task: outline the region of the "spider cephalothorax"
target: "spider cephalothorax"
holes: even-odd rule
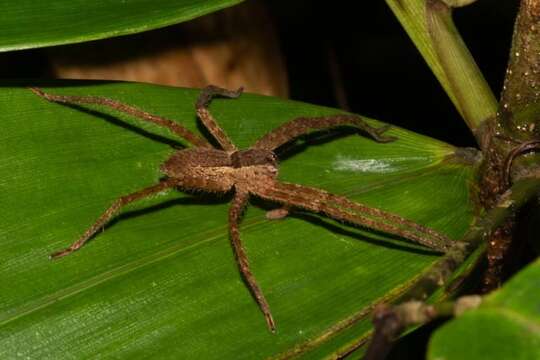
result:
[[[179,186],[188,189],[195,189],[210,192],[226,192],[234,188],[238,191],[253,192],[254,188],[264,185],[277,177],[277,163],[275,154],[271,151],[262,149],[252,149],[229,152],[222,150],[202,148],[193,148],[179,151],[171,156],[160,168],[168,177],[177,179]]]
[[[249,149],[239,150],[218,125],[208,110],[208,106],[214,95],[232,98],[240,97],[241,89],[235,92],[210,85],[203,90],[196,104],[196,111],[203,124],[219,144],[221,149],[214,148],[210,143],[174,121],[150,114],[134,107],[104,97],[53,95],[36,88],[30,89],[36,94],[52,102],[71,104],[95,104],[109,107],[164,127],[192,144],[192,148],[176,151],[160,168],[167,177],[155,185],[121,197],[114,202],[77,241],[67,248],[52,254],[52,258],[62,257],[79,249],[125,205],[132,202],[171,188],[219,193],[235,191],[229,213],[229,224],[231,241],[241,273],[265,317],[270,331],[275,332],[275,324],[268,304],[251,271],[247,256],[240,240],[239,224],[242,213],[252,195],[284,205],[278,215],[271,218],[286,216],[290,208],[295,208],[323,214],[334,219],[359,226],[364,226],[403,237],[443,253],[450,247],[451,241],[442,234],[394,214],[360,204],[316,188],[278,181],[278,162],[274,151],[279,147],[310,131],[345,126],[358,128],[380,142],[395,141],[394,137],[382,135],[389,127],[373,128],[356,115],[340,115],[307,118],[303,117],[289,121],[263,136]]]

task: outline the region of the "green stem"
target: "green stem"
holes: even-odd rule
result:
[[[388,4],[422,55],[471,130],[477,135],[476,131],[482,122],[495,116],[497,109],[497,101],[452,21],[452,10],[449,5],[441,0],[385,0]],[[471,1],[462,2],[456,1],[462,5]]]

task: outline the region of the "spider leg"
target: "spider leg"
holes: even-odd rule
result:
[[[205,140],[178,123],[169,119],[148,113],[138,108],[105,97],[85,96],[58,95],[47,93],[40,89],[32,86],[30,90],[39,96],[51,102],[61,103],[71,105],[79,105],[83,104],[98,105],[104,106],[115,110],[155,124],[167,128],[172,132],[197,147],[211,147],[211,145]]]
[[[269,305],[256,281],[256,280],[250,269],[250,266],[245,249],[241,242],[239,230],[239,224],[242,213],[249,199],[249,193],[237,190],[231,205],[229,212],[229,223],[231,240],[239,268],[242,275],[265,317],[268,328],[273,334],[275,331],[275,323],[272,316]]]
[[[121,197],[115,201],[113,203],[79,239],[67,248],[53,253],[50,256],[51,259],[56,259],[68,255],[81,248],[91,237],[111,220],[115,214],[119,212],[123,206],[135,201],[145,198],[169,188],[176,186],[178,180],[174,179],[167,179],[157,184],[127,195]]]
[[[394,234],[443,253],[449,250],[453,243],[450,239],[436,231],[394,214],[351,201],[344,197],[335,195],[322,190],[305,186],[275,181],[272,185],[258,190],[255,194],[263,198],[318,213],[322,213],[334,219],[344,221],[356,225],[363,226],[387,233]]]
[[[217,123],[211,114],[208,108],[210,103],[214,97],[219,96],[229,98],[237,98],[241,95],[243,88],[233,91],[210,85],[202,90],[196,103],[196,108],[197,114],[204,125],[225,151],[238,151],[237,147],[232,142],[226,134]]]
[[[268,211],[267,211],[265,215],[266,219],[271,220],[279,220],[284,218],[288,216],[290,211],[289,207],[287,206],[282,206],[282,207]]]
[[[389,129],[388,125],[377,128],[371,126],[363,121],[361,117],[354,115],[333,115],[335,116],[314,117],[308,118],[304,117],[300,117],[287,122],[263,136],[254,144],[253,148],[264,149],[272,151],[290,141],[313,130],[319,130],[343,126],[348,126],[357,128],[368,134],[375,140],[379,142],[390,142],[396,140],[396,137],[383,135],[383,133]]]

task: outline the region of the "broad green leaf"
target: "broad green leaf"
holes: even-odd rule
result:
[[[458,318],[446,324],[436,331],[430,342],[428,359],[466,360],[471,359],[539,359],[540,355],[540,283],[540,259],[536,261],[514,277],[499,290],[487,296],[478,309],[469,311]]]
[[[304,355],[317,358],[344,351],[369,335],[371,306],[381,301],[391,301],[408,289],[440,256],[407,241],[344,225],[323,217],[298,213],[279,221],[266,221],[264,214],[269,204],[255,200],[247,210],[240,230],[255,274],[271,306],[277,325],[277,334],[269,334],[260,311],[240,277],[228,239],[227,214],[230,196],[191,194],[174,191],[132,205],[79,252],[52,263],[46,255],[73,242],[115,198],[157,182],[161,175],[158,166],[183,144],[165,130],[100,107],[75,108],[47,102],[22,87],[8,86],[0,89],[1,126],[0,139],[0,191],[2,202],[0,221],[0,358],[25,357],[44,359],[86,358],[98,355],[117,358],[147,357],[172,358],[259,358]],[[443,232],[455,239],[462,236],[472,221],[474,208],[468,189],[475,173],[470,161],[451,146],[397,127],[388,131],[400,140],[384,145],[349,131],[337,131],[301,140],[281,151],[280,178],[285,181],[314,186],[396,213]],[[246,148],[266,132],[295,117],[335,114],[339,110],[245,93],[239,100],[217,99],[211,107],[215,117],[239,147]],[[198,90],[125,83],[65,82],[48,90],[54,93],[107,96],[178,121],[194,131],[200,131],[193,109]]]
[[[21,0],[18,1],[1,1],[0,6],[0,51],[8,51],[82,42],[141,32],[183,22],[241,2],[243,0],[121,0],[53,0],[43,1]]]

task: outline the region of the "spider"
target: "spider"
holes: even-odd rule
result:
[[[215,148],[207,141],[176,122],[144,111],[135,107],[105,97],[58,95],[47,93],[38,88],[29,88],[37,95],[51,102],[75,105],[90,104],[105,106],[166,128],[194,146],[176,151],[159,167],[166,176],[157,184],[118,198],[70,247],[50,254],[51,259],[59,258],[70,254],[79,249],[113,218],[125,205],[171,188],[201,191],[212,193],[234,193],[228,215],[230,238],[240,273],[263,314],[269,330],[275,333],[276,326],[268,303],[251,270],[247,255],[240,238],[239,222],[250,197],[254,196],[281,204],[282,208],[267,213],[267,219],[283,218],[294,208],[322,214],[333,219],[354,225],[366,227],[405,238],[439,252],[447,252],[452,241],[440,233],[397,215],[351,201],[344,197],[332,194],[320,189],[278,181],[278,160],[275,152],[277,148],[311,131],[347,126],[356,128],[369,135],[376,141],[386,143],[397,139],[383,134],[389,127],[374,128],[355,115],[338,115],[318,117],[300,117],[287,122],[263,136],[250,148],[240,151],[219,126],[209,111],[210,102],[214,97],[237,98],[242,94],[242,88],[234,91],[208,85],[201,93],[195,105],[197,115],[222,149]]]

